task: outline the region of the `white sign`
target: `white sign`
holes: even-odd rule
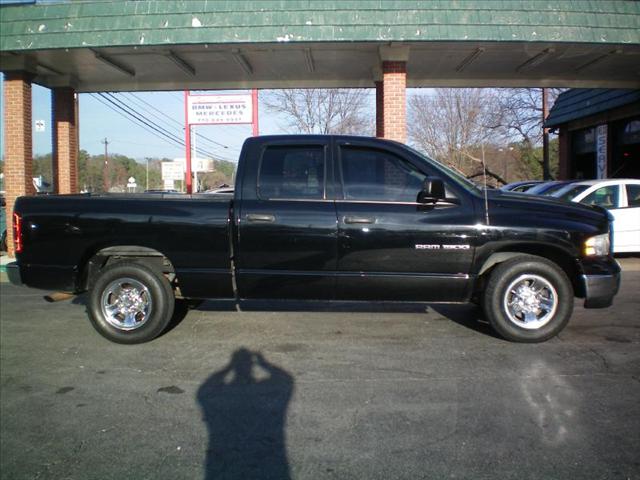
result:
[[[214,171],[214,163],[213,159],[201,158],[192,158],[191,161],[192,168],[192,172],[205,173]],[[183,172],[186,172],[186,158],[175,158],[173,163],[178,163],[182,165]]]
[[[175,189],[175,187],[174,180],[170,180],[164,179],[164,189],[167,190],[171,190]]]
[[[45,129],[46,125],[44,120],[35,120],[35,131],[38,132],[45,132]]]
[[[169,181],[180,180],[184,179],[184,164],[179,162],[162,162],[161,166],[162,176],[163,181]]]
[[[192,160],[192,171],[199,172],[210,172],[214,171],[214,163],[212,159],[207,159],[197,158]]]
[[[596,126],[596,150],[597,170],[596,174],[598,179],[603,179],[607,178],[607,124]]]
[[[251,94],[220,94],[218,95],[188,95],[188,123],[192,125],[211,124],[248,124],[252,123],[253,116],[252,107],[252,98]]]

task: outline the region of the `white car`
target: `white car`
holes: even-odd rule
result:
[[[607,209],[612,215],[614,219],[613,226],[613,249],[614,253],[633,252],[640,252],[640,179],[612,179],[608,180],[589,180],[572,183],[553,193],[553,197],[591,205],[598,205]]]

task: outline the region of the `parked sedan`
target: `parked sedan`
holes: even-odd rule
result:
[[[609,180],[591,180],[572,183],[555,192],[552,196],[558,198],[586,204],[598,205],[607,209],[614,216],[613,229],[613,251],[617,253],[628,252],[640,252],[640,179],[613,179]]]

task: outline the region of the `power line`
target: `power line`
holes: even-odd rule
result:
[[[131,107],[120,100],[112,94],[106,93],[100,93],[98,94],[118,108],[123,110],[127,113],[146,125],[158,130],[162,134],[184,146],[184,141],[179,137],[166,129],[158,125],[151,120],[146,119],[140,115]]]
[[[185,142],[178,136],[150,119],[143,117],[131,107],[113,95],[108,93],[107,94],[99,93],[100,96],[137,121],[146,125],[173,142],[183,147],[185,146]],[[233,161],[203,148],[198,147],[196,151],[210,157],[231,161]]]
[[[153,134],[153,135],[174,147],[175,148],[176,146],[174,141],[171,141],[155,132],[154,130],[132,119],[132,117],[124,113],[105,101],[100,97],[96,94],[92,93],[91,96],[110,109],[124,118],[142,128],[149,133]]]
[[[138,106],[144,110],[152,115],[154,115],[146,106],[150,108],[167,119],[171,122],[177,125],[177,127],[180,133],[184,133],[184,126],[183,124],[164,112],[160,110],[139,96],[132,92],[128,92],[127,94],[136,104]],[[197,132],[196,134],[198,138],[216,146],[222,147],[227,149],[230,147],[221,143],[211,139]],[[232,150],[237,151],[237,148]]]
[[[178,126],[180,130],[184,130],[184,124],[178,121],[169,115],[154,106],[146,101],[141,97],[137,95],[133,92],[128,92],[128,95],[142,108],[148,112],[150,111],[140,104],[143,104],[150,108]],[[200,133],[196,133],[197,137],[202,140],[204,140],[218,146],[225,148],[225,149],[230,148],[229,146],[216,141]]]

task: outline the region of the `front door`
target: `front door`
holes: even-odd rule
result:
[[[468,195],[458,195],[447,185],[447,200],[432,206],[416,203],[417,196],[428,173],[428,165],[422,166],[389,150],[351,144],[338,144],[338,167],[342,188],[342,198],[336,201],[338,220],[338,256],[337,299],[437,301],[458,301],[468,299],[469,271],[474,252],[475,233],[473,204]]]
[[[238,216],[238,255],[235,260],[238,283],[238,294],[242,298],[332,299],[335,287],[335,273],[337,253],[337,221],[334,201],[327,196],[327,177],[333,177],[328,159],[330,155],[330,140],[319,140],[309,144],[268,145],[262,151],[257,173],[257,185],[247,190],[256,192],[254,198],[243,198]]]

